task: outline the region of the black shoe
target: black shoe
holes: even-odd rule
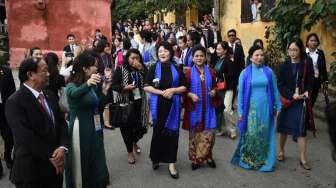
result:
[[[302,168],[306,170],[311,170],[312,168],[308,162],[304,162],[304,164],[301,160],[299,163]]]
[[[207,164],[212,168],[216,168],[216,164],[214,160],[213,159],[211,160],[207,160]]]
[[[179,177],[179,173],[177,172],[174,174],[173,175],[169,169],[169,166],[168,169],[170,176],[174,179],[178,179]]]
[[[159,167],[159,163],[153,163],[152,166],[153,170],[157,170]]]
[[[193,163],[192,162],[191,167],[193,171],[196,170],[201,167],[200,165]]]
[[[104,125],[104,128],[107,129],[114,130],[116,128],[114,126],[106,125]]]

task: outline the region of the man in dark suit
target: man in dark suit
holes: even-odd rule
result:
[[[236,41],[237,40],[236,31],[233,29],[232,29],[227,32],[229,47],[229,55],[231,60],[235,63],[237,68],[236,72],[239,78],[239,76],[240,72],[244,69],[245,65],[245,56],[242,45],[241,44],[237,44]]]
[[[13,163],[11,155],[12,154],[13,144],[13,136],[11,131],[7,123],[4,110],[5,110],[5,104],[10,95],[15,92],[15,85],[12,73],[10,69],[4,65],[0,65],[0,131],[2,138],[3,138],[5,147],[4,148],[4,157],[6,164],[7,168],[11,168]],[[2,164],[0,159],[0,178],[2,177],[3,173],[3,169]]]
[[[66,45],[63,49],[64,52],[69,53],[74,53],[74,51],[76,47],[76,39],[74,34],[68,34],[67,37],[68,45]]]
[[[14,139],[14,161],[10,177],[11,181],[19,188],[43,188],[48,187],[57,188],[62,187],[62,176],[64,169],[64,157],[67,150],[67,126],[64,117],[58,105],[56,97],[50,92],[42,91],[48,83],[49,74],[47,65],[44,60],[36,61],[31,58],[27,58],[21,64],[19,70],[19,78],[21,82],[21,88],[7,99],[5,112],[8,123],[13,133]]]
[[[221,33],[219,29],[218,30],[218,26],[217,23],[213,23],[210,30],[208,32],[208,43],[209,47],[217,48],[215,47],[215,43],[216,44],[222,41]]]

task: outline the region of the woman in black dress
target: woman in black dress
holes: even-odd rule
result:
[[[168,169],[171,176],[175,179],[179,177],[176,167],[177,153],[178,145],[181,102],[181,94],[186,91],[185,80],[182,67],[178,67],[172,60],[173,54],[173,50],[169,43],[163,42],[158,47],[157,54],[159,58],[158,62],[151,66],[147,75],[145,83],[145,91],[151,93],[150,104],[151,112],[153,123],[153,134],[151,144],[150,155],[153,165],[154,170],[158,169],[160,163],[169,163],[169,167]]]
[[[312,61],[310,57],[307,56],[303,44],[301,40],[295,40],[289,43],[288,50],[289,58],[279,67],[278,86],[282,99],[281,99],[283,107],[280,113],[277,126],[279,135],[279,152],[277,157],[278,161],[285,161],[284,151],[287,135],[291,135],[298,140],[299,155],[300,165],[305,169],[310,171],[311,167],[307,161],[306,152],[306,131],[309,130],[315,132],[315,128],[312,114],[310,98],[311,100],[311,93],[313,85],[313,78],[314,74]]]
[[[125,144],[127,149],[128,155],[128,164],[135,164],[135,160],[133,150],[139,155],[141,151],[137,143],[143,136],[147,131],[146,127],[148,122],[148,106],[146,94],[143,89],[144,87],[144,79],[147,72],[146,66],[143,64],[142,57],[140,53],[137,49],[132,49],[127,52],[122,65],[117,68],[113,76],[112,83],[112,89],[118,92],[125,97],[127,101],[133,102],[133,108],[127,123],[126,125],[120,125],[120,130]]]

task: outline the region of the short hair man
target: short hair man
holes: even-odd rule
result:
[[[38,47],[34,47],[30,49],[29,56],[33,58],[35,61],[40,61],[43,57],[42,50]]]
[[[187,37],[185,36],[180,36],[178,39],[178,47],[179,47],[181,51],[180,62],[181,64],[185,64],[187,55],[189,50],[187,43]]]
[[[67,127],[64,116],[59,107],[56,96],[51,92],[42,90],[48,85],[49,77],[48,67],[46,63],[43,59],[36,61],[31,58],[23,60],[19,68],[19,78],[22,83],[20,89],[10,96],[6,103],[5,114],[9,125],[12,131],[14,138],[14,156],[15,156],[10,178],[13,183],[19,188],[40,188],[44,187],[61,188],[63,179],[62,174],[64,170],[64,157],[67,150]]]
[[[76,38],[74,34],[68,34],[67,37],[68,46],[67,44],[63,49],[64,52],[73,53],[74,53],[74,51],[76,47]]]

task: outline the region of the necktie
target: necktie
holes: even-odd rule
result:
[[[47,104],[46,101],[45,96],[43,94],[39,94],[38,99],[38,100],[42,107],[49,116],[54,123],[54,117],[51,111],[50,112],[46,105]]]
[[[39,94],[38,99],[39,102],[47,114],[50,116],[50,114],[45,102],[45,98],[43,94]]]

